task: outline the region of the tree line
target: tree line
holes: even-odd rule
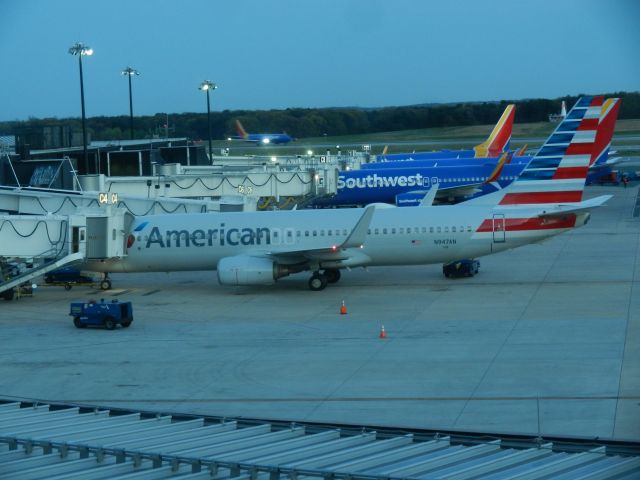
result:
[[[571,107],[578,97],[573,95],[554,99],[531,99],[512,101],[415,105],[379,108],[289,108],[281,110],[227,110],[211,113],[212,139],[224,139],[235,134],[235,120],[239,119],[248,132],[287,133],[295,138],[347,135],[418,129],[433,127],[447,127],[494,124],[508,103],[516,104],[516,123],[523,123],[547,121],[549,113],[558,113],[562,99]],[[161,113],[134,117],[134,138],[173,137],[185,137],[195,140],[208,139],[208,125],[206,112],[199,113],[191,112],[176,114]],[[87,118],[87,125],[93,140],[118,140],[130,138],[129,116],[100,116]],[[26,127],[35,127],[55,125],[67,125],[77,132],[82,128],[80,118],[30,118],[25,121],[0,122],[0,134],[16,134]],[[622,101],[619,119],[640,118],[640,92],[613,92],[605,97],[621,97]]]

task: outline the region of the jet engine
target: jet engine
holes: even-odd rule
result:
[[[223,258],[218,262],[217,269],[217,274],[220,285],[271,285],[279,278],[289,275],[289,274],[303,270],[300,266],[294,265],[289,266],[285,265],[280,265],[273,260],[267,257],[259,257],[246,255],[230,256]]]

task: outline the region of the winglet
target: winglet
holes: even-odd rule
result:
[[[363,213],[353,229],[345,241],[340,246],[341,249],[350,248],[359,248],[364,244],[367,234],[368,229],[372,219],[376,207],[371,205],[365,208]]]

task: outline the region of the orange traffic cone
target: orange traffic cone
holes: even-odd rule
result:
[[[344,299],[340,308],[340,314],[343,315],[347,314],[347,310]]]
[[[385,329],[383,324],[381,327],[381,329],[379,334],[379,338],[383,339],[386,338],[386,334]]]

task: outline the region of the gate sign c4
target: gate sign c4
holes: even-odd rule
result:
[[[118,194],[116,193],[108,193],[100,192],[99,195],[98,200],[99,204],[103,205],[106,204],[117,204],[118,202]]]

